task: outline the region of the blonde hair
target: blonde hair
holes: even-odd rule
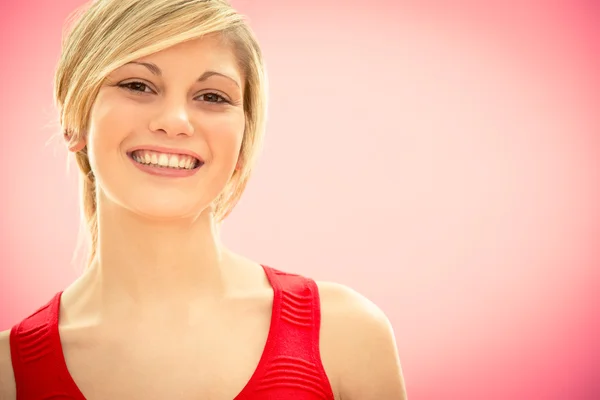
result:
[[[91,109],[100,87],[108,74],[123,64],[189,40],[197,39],[209,34],[218,34],[235,49],[242,70],[245,76],[244,108],[246,123],[239,157],[241,168],[235,171],[228,184],[214,202],[215,219],[220,222],[228,215],[239,200],[246,186],[262,141],[266,116],[266,74],[260,48],[254,35],[243,17],[232,8],[226,0],[96,0],[74,14],[75,22],[70,31],[63,39],[62,53],[56,70],[54,95],[63,132],[72,145],[78,143],[88,130]],[[95,259],[98,236],[96,181],[90,166],[86,147],[74,155],[80,171],[82,214],[89,236],[88,265]]]

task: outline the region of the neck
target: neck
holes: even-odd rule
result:
[[[196,218],[161,221],[144,218],[101,197],[98,202],[98,238],[96,258],[88,271],[92,283],[105,300],[114,300],[114,305],[127,303],[138,306],[155,306],[161,304],[166,307],[175,303],[188,303],[202,296],[215,296],[223,291],[222,265],[229,252],[220,245],[217,225],[209,208]]]

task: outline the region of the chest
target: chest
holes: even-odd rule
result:
[[[231,400],[244,391],[261,362],[271,325],[271,315],[268,307],[258,307],[251,311],[215,314],[206,319],[209,323],[186,326],[182,324],[158,324],[154,326],[137,325],[97,328],[86,331],[74,331],[61,334],[64,359],[72,382],[87,400],[103,399],[162,400],[167,398]]]

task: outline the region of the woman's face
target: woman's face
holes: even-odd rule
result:
[[[162,219],[195,216],[205,210],[223,189],[236,168],[245,126],[243,103],[244,79],[232,48],[215,37],[206,37],[177,45],[120,67],[109,75],[100,90],[91,112],[90,127],[86,140],[90,162],[99,190],[105,198],[143,216]]]

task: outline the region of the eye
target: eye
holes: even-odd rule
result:
[[[146,84],[142,82],[137,81],[133,81],[125,83],[117,85],[120,87],[133,92],[144,93],[152,93],[152,89]],[[147,92],[146,89],[150,89],[150,92]]]
[[[215,104],[222,103],[229,103],[229,101],[223,96],[213,92],[208,92],[210,93],[205,93],[197,97],[199,99],[203,101],[205,101],[209,103],[217,103]]]

